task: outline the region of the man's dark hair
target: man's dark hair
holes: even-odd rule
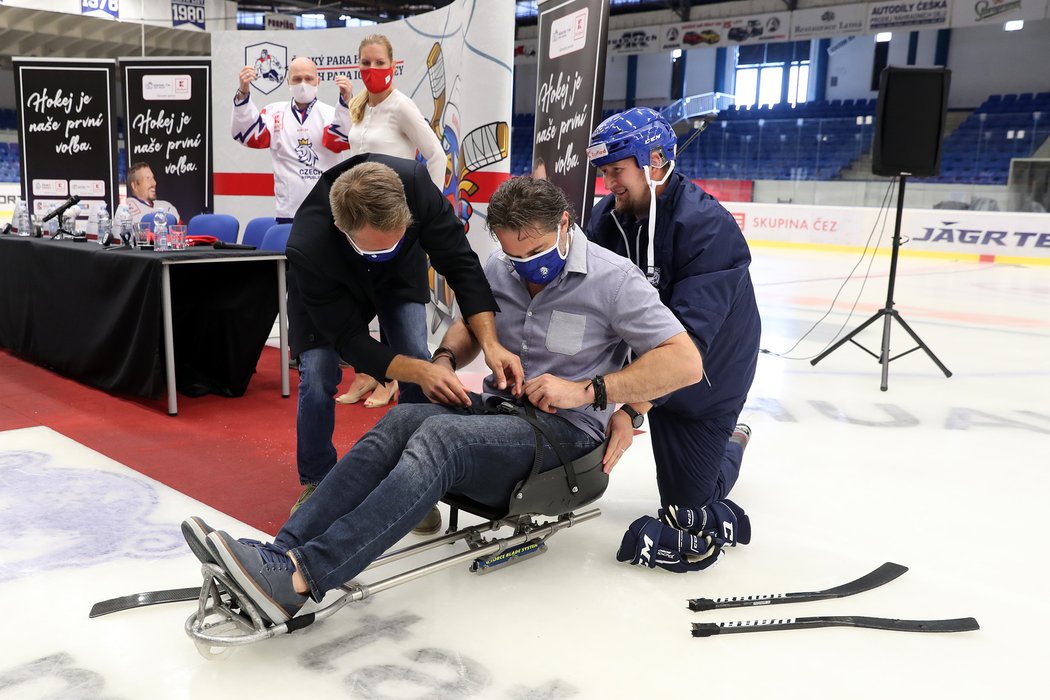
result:
[[[131,164],[126,173],[126,181],[129,185],[137,180],[139,172],[145,169],[150,169],[150,165],[147,163],[142,161]]]
[[[536,237],[558,230],[563,212],[568,212],[571,226],[575,219],[573,208],[562,190],[547,180],[533,178],[529,175],[512,178],[502,183],[490,198],[487,214],[487,226],[493,234],[498,227],[519,231]]]

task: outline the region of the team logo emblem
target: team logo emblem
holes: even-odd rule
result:
[[[245,47],[245,65],[254,67],[257,76],[251,85],[264,94],[270,94],[284,83],[287,72],[287,47],[269,42],[264,42],[250,45]]]
[[[313,167],[318,160],[318,156],[314,150],[310,141],[308,138],[298,138],[298,145],[295,150],[296,156],[300,162],[308,166]]]

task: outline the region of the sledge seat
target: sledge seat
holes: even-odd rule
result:
[[[595,449],[576,459],[540,472],[536,461],[529,475],[515,486],[505,506],[499,507],[484,504],[460,494],[448,493],[441,500],[450,506],[449,533],[458,530],[458,511],[463,511],[487,520],[510,520],[525,516],[561,516],[588,505],[602,496],[608,487],[609,477],[602,469],[602,461],[606,448],[604,441]]]

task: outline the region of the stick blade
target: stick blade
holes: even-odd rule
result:
[[[194,601],[198,599],[201,591],[200,587],[185,588],[146,592],[115,598],[99,602],[93,605],[89,613],[89,619],[112,613],[140,607],[176,602]]]
[[[818,616],[816,617],[779,618],[744,621],[731,621],[712,623],[692,623],[692,637],[706,637],[723,634],[732,634],[799,629],[811,629],[829,627],[849,627],[907,632],[938,633],[948,633],[979,630],[979,625],[973,617],[936,620],[911,620],[857,616]]]
[[[886,562],[878,568],[855,580],[820,592],[828,596],[843,597],[857,594],[883,585],[897,578],[908,571],[908,567],[891,562]]]
[[[908,567],[887,561],[878,568],[859,578],[841,585],[817,591],[750,595],[714,598],[700,598],[687,600],[687,607],[694,612],[737,607],[750,607],[822,600],[846,597],[867,591],[883,585],[897,578],[908,571]]]
[[[933,620],[914,620],[892,619],[853,616],[849,620],[848,626],[896,631],[931,633],[950,633],[970,631],[976,631],[981,628],[974,617]]]

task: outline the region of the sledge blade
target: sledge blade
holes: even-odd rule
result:
[[[546,552],[547,548],[546,542],[533,540],[509,548],[497,553],[475,559],[471,566],[471,571],[478,574],[485,574]]]
[[[99,602],[93,605],[89,613],[89,619],[112,613],[140,607],[176,602],[185,602],[198,600],[201,590],[199,586],[195,587],[146,592],[115,598]]]

